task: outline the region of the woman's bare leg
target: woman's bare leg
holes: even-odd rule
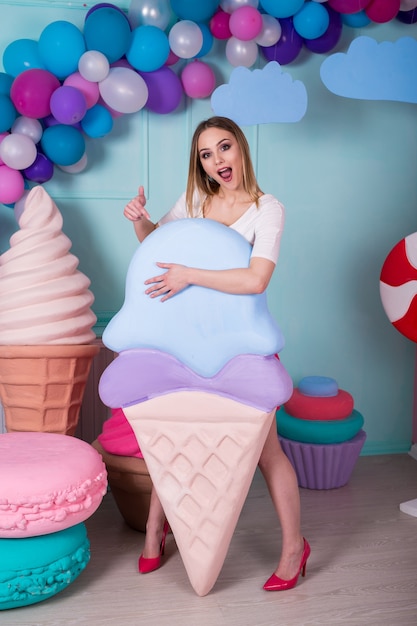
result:
[[[281,556],[275,574],[284,580],[289,580],[298,574],[304,545],[300,527],[300,502],[297,478],[294,469],[282,449],[277,435],[276,424],[274,420],[266,440],[259,462],[259,466],[266,482],[281,525],[282,537],[282,547]]]
[[[146,527],[146,532],[144,548],[142,554],[143,557],[148,558],[153,558],[158,556],[160,552],[160,547],[165,519],[165,514],[158,496],[153,486],[152,487],[149,512]]]

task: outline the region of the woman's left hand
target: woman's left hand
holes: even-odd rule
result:
[[[144,292],[152,298],[161,297],[161,302],[165,301],[181,291],[189,285],[187,278],[188,268],[182,265],[169,263],[159,263],[158,261],[157,266],[166,270],[163,274],[150,278],[145,281],[145,285],[152,285]]]

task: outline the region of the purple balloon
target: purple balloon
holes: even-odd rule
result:
[[[397,19],[402,22],[408,24],[412,24],[417,22],[417,8],[415,8],[409,11],[399,11],[396,16],[396,20]]]
[[[287,18],[282,18],[279,20],[281,27],[281,36],[277,43],[272,46],[264,47],[260,46],[262,52],[267,61],[275,61],[282,65],[290,63],[298,56],[303,46],[303,39],[294,28],[292,17]]]
[[[40,152],[38,152],[37,156],[34,162],[27,168],[23,170],[23,174],[26,179],[32,181],[39,183],[43,183],[48,181],[52,178],[54,171],[54,165],[45,155]]]
[[[87,104],[84,94],[77,88],[63,85],[54,91],[51,97],[50,102],[51,113],[60,123],[70,125],[76,124],[78,122],[83,118],[87,110]]]
[[[340,13],[327,6],[326,9],[329,14],[329,25],[324,34],[317,38],[308,40],[304,39],[304,44],[308,50],[314,53],[327,53],[335,47],[339,41],[342,33],[343,25],[342,19]]]
[[[145,82],[148,88],[148,99],[146,103],[145,108],[159,114],[166,114],[172,112],[179,106],[183,94],[183,90],[181,80],[173,70],[167,66],[164,66],[152,72],[138,72]]]

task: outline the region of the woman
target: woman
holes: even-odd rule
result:
[[[233,228],[248,240],[252,247],[249,267],[224,270],[207,270],[168,263],[157,263],[163,273],[148,279],[146,292],[151,298],[160,297],[163,302],[191,284],[233,294],[260,294],[267,288],[276,265],[284,220],[284,208],[271,194],[264,194],[259,187],[255,177],[248,144],[244,133],[232,120],[222,117],[213,117],[198,124],[192,140],[187,187],[185,192],[170,211],[157,224],[153,223],[147,210],[143,186],[139,187],[138,195],[125,206],[124,215],[133,222],[137,237],[141,243],[156,227],[172,220],[190,217],[209,218]],[[300,573],[304,574],[311,548],[300,532],[300,502],[296,476],[292,466],[280,446],[275,424],[273,422],[258,464],[264,477],[280,521],[282,532],[282,552],[276,570],[264,585],[265,590],[285,590],[295,586]],[[168,527],[160,501],[153,489],[146,531],[145,545],[139,561],[139,570],[143,573],[152,571],[160,566]]]

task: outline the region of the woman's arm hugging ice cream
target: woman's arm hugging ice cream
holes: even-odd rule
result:
[[[0,393],[5,412],[7,430],[46,431],[74,434],[85,386],[93,357],[100,348],[93,343],[96,337],[93,328],[97,318],[90,308],[95,298],[89,289],[90,280],[78,270],[78,258],[69,252],[72,243],[62,231],[63,218],[55,203],[42,186],[36,186],[29,193],[19,220],[19,230],[10,238],[10,248],[0,256]]]
[[[128,271],[124,305],[105,330],[103,340],[106,346],[120,354],[102,375],[99,390],[102,401],[110,407],[121,406],[136,435],[154,484],[172,529],[192,586],[200,596],[208,593],[216,580],[221,568],[277,405],[286,401],[292,393],[292,380],[275,354],[283,348],[283,336],[267,308],[266,295],[233,295],[192,285],[164,303],[145,295],[145,280],[155,274],[156,262],[168,262],[214,270],[248,266],[251,246],[240,234],[214,221],[205,219],[183,219],[164,225],[148,236],[135,253]]]

